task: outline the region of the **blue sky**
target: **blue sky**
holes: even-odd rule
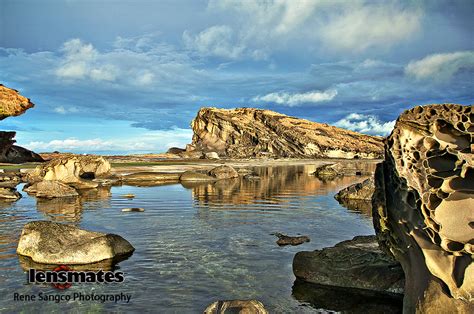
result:
[[[386,135],[401,112],[416,105],[446,102],[472,104],[474,85],[474,2],[469,0],[429,1],[329,1],[323,0],[223,1],[147,1],[115,0],[93,1],[66,0],[62,1],[2,0],[0,4],[0,75],[4,85],[17,89],[37,105],[20,117],[2,120],[1,130],[16,130],[19,144],[39,152],[56,150],[77,152],[114,153],[161,152],[172,146],[183,146],[191,141],[190,122],[200,107],[210,106],[223,108],[254,107],[269,109],[310,120],[332,124],[369,134]]]

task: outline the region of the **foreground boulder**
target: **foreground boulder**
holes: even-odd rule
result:
[[[98,182],[93,182],[92,180],[97,178],[106,177],[110,175],[111,166],[109,162],[101,156],[85,155],[73,155],[69,156],[64,156],[51,160],[44,164],[36,167],[34,171],[29,176],[29,182],[35,182],[45,180],[58,181],[73,186],[78,189],[85,188],[94,188],[98,186]]]
[[[39,198],[47,198],[70,197],[80,196],[75,189],[59,181],[45,180],[47,181],[41,181],[33,184],[33,185],[25,187],[24,191],[30,194],[32,194]]]
[[[406,277],[404,304],[404,312],[443,313],[474,313],[474,266],[472,262],[474,231],[473,227],[474,195],[474,107],[448,104],[417,107],[402,113],[386,143],[384,162],[377,167],[375,178],[376,188],[373,201],[374,225],[380,245],[387,253],[392,254],[402,264]]]
[[[30,257],[35,263],[50,264],[89,264],[130,255],[134,250],[133,246],[127,241],[118,235],[82,230],[75,226],[45,221],[34,221],[25,225],[21,234],[17,249],[19,255]]]
[[[375,236],[358,236],[351,240],[340,242],[334,246],[310,252],[308,251],[298,252],[295,256],[293,262],[293,271],[295,276],[301,280],[312,283],[348,289],[358,289],[369,290],[373,292],[389,294],[403,294],[404,274],[399,263],[391,257],[380,250],[377,242]]]
[[[383,153],[383,144],[381,138],[362,134],[328,125],[291,117],[271,111],[249,108],[242,108],[229,110],[212,108],[201,108],[192,123],[193,135],[192,145],[187,148],[207,152],[212,151],[221,156],[233,158],[267,157],[278,158],[318,158],[323,157],[346,158],[380,158]]]
[[[226,314],[237,313],[260,314],[267,314],[268,312],[264,307],[262,303],[256,300],[228,300],[226,301],[217,301],[209,305],[204,311],[205,314]]]

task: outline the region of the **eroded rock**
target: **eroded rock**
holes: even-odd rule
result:
[[[75,189],[59,181],[54,181],[46,180],[44,181],[37,182],[31,185],[24,188],[24,191],[30,194],[32,194],[39,198],[47,198],[70,197],[75,197],[79,195]]]
[[[403,271],[399,263],[390,256],[381,251],[376,240],[375,236],[358,236],[351,240],[341,242],[332,247],[325,248],[321,250],[298,252],[295,256],[293,262],[293,272],[298,279],[312,283],[349,289],[361,289],[368,290],[380,293],[397,294],[402,294],[404,285],[404,276]]]
[[[0,200],[7,201],[15,201],[21,198],[21,194],[13,187],[0,187]]]
[[[322,180],[332,180],[336,178],[337,177],[343,176],[342,170],[342,166],[339,164],[327,164],[321,166],[317,168],[313,174],[314,175],[318,178]]]
[[[192,144],[193,149],[203,151],[215,151],[221,156],[233,158],[267,157],[276,158],[316,158],[323,157],[346,158],[377,158],[383,155],[383,144],[381,138],[362,134],[328,125],[291,117],[271,111],[249,108],[230,109],[201,108],[192,123],[192,127],[194,132]]]
[[[224,301],[217,301],[209,305],[204,311],[205,314],[229,314],[233,313],[252,314],[268,314],[268,312],[260,301],[254,300],[228,300]]]
[[[19,255],[30,257],[33,262],[44,264],[88,264],[130,255],[134,250],[133,246],[127,241],[118,235],[95,232],[80,229],[74,226],[46,221],[33,221],[25,225],[21,234],[17,249]]]
[[[223,165],[221,166],[216,167],[209,171],[209,175],[219,180],[222,179],[228,179],[240,177],[237,171],[232,167],[227,165]]]
[[[27,98],[19,94],[17,90],[5,87],[4,85],[0,84],[0,121],[8,117],[21,115],[27,110],[35,106],[28,98]]]
[[[340,191],[335,195],[335,199],[341,202],[347,200],[363,200],[371,202],[374,192],[375,188],[374,179],[370,178],[358,183],[354,184]]]
[[[474,111],[473,106],[446,104],[416,107],[403,113],[397,121],[394,129],[387,141],[385,151],[385,161],[377,167],[375,179],[376,190],[373,203],[374,224],[381,247],[396,257],[402,265],[407,279],[405,291],[404,309],[407,313],[416,312],[474,312],[473,302],[474,290],[474,266],[472,262],[474,231],[474,148],[472,144],[474,136]]]

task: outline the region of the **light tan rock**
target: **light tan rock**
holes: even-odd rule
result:
[[[35,197],[44,198],[71,197],[80,196],[75,189],[59,181],[52,181],[46,180],[35,183],[31,186],[26,189],[27,192],[37,195]]]
[[[256,314],[268,314],[268,312],[260,301],[254,300],[228,300],[224,301],[217,301],[209,305],[204,311],[205,314],[223,314],[227,313]]]
[[[8,117],[21,115],[27,110],[35,106],[28,98],[27,98],[19,94],[17,90],[11,89],[4,86],[0,83],[0,121]]]
[[[336,158],[380,158],[383,153],[383,144],[381,138],[362,134],[328,125],[291,117],[271,111],[249,108],[231,109],[201,108],[192,123],[192,127],[194,132],[192,144],[196,150],[217,152],[221,156],[226,156],[232,158],[269,157],[278,158],[282,157],[311,158],[327,157]]]
[[[25,225],[21,234],[17,249],[19,255],[30,257],[35,263],[50,264],[88,264],[116,258],[126,255],[130,255],[134,250],[133,246],[127,241],[118,235],[95,232],[80,229],[74,226],[46,221],[33,221]]]
[[[205,158],[205,159],[216,160],[220,159],[219,155],[215,152],[208,152],[204,154]]]
[[[0,187],[0,200],[9,201],[15,201],[21,198],[21,194],[13,187]]]
[[[217,179],[216,178],[206,174],[198,172],[192,171],[187,171],[183,173],[182,173],[180,177],[180,181],[184,182],[191,181],[214,181]]]
[[[227,165],[223,165],[214,168],[209,171],[209,175],[216,178],[217,179],[221,180],[222,179],[228,179],[240,177],[237,171],[232,167]]]
[[[387,141],[384,162],[377,167],[375,178],[375,189],[373,205],[374,224],[381,247],[396,257],[402,265],[407,279],[405,289],[404,312],[474,313],[474,266],[472,262],[473,254],[474,222],[474,152],[471,146],[474,136],[474,107],[450,104],[416,107],[403,113],[397,121],[394,129]]]

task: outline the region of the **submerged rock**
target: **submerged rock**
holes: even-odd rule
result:
[[[383,153],[383,144],[381,138],[362,134],[328,125],[288,116],[273,111],[248,108],[229,109],[201,108],[192,123],[193,134],[192,147],[197,150],[217,152],[221,156],[233,158],[268,157],[277,158],[318,158],[323,157],[346,158],[380,158]]]
[[[34,194],[37,198],[47,198],[70,197],[80,196],[75,189],[59,181],[55,181],[45,180],[46,181],[41,181],[33,184],[33,185],[25,187],[24,191],[30,194]]]
[[[279,246],[283,246],[290,245],[294,246],[302,244],[306,242],[310,242],[310,238],[307,236],[288,236],[280,233],[276,233],[273,235],[275,235],[279,238],[276,242]]]
[[[403,271],[399,263],[390,256],[381,251],[376,240],[375,236],[358,236],[351,240],[341,242],[332,247],[325,248],[321,250],[298,252],[295,256],[293,262],[293,272],[298,279],[312,283],[348,289],[361,289],[368,290],[380,293],[399,294],[403,294],[404,280],[404,276]]]
[[[139,173],[134,173],[122,176],[122,183],[127,184],[134,184],[144,182],[155,182],[158,184],[164,182],[169,182],[171,181],[178,182],[181,174],[179,173],[170,173],[150,172],[137,172]]]
[[[123,211],[121,212],[143,212],[146,210],[142,208],[125,208],[121,210]]]
[[[237,171],[232,167],[227,165],[223,165],[221,166],[216,167],[209,171],[209,175],[219,180],[222,179],[228,179],[240,177]]]
[[[335,199],[341,202],[344,200],[363,200],[371,202],[374,193],[375,187],[374,180],[373,178],[369,178],[360,183],[357,183],[350,186],[341,190],[335,195]]]
[[[217,301],[209,305],[204,311],[205,314],[226,314],[237,313],[260,314],[268,314],[268,312],[260,301],[254,300],[228,300],[224,301]]]
[[[184,182],[189,181],[214,181],[217,179],[213,177],[206,174],[194,171],[187,171],[183,173],[182,173],[179,179],[179,180]]]
[[[394,129],[386,142],[384,162],[377,167],[375,178],[376,188],[373,201],[374,225],[381,247],[394,256],[403,266],[407,280],[405,289],[404,312],[474,313],[474,280],[473,247],[474,231],[473,226],[474,194],[474,107],[450,104],[416,107],[403,113],[398,119]]]
[[[17,249],[19,255],[30,257],[33,262],[44,264],[88,264],[132,254],[134,250],[133,246],[127,241],[118,235],[95,232],[80,229],[74,226],[46,221],[33,221],[25,225],[21,234]]]

